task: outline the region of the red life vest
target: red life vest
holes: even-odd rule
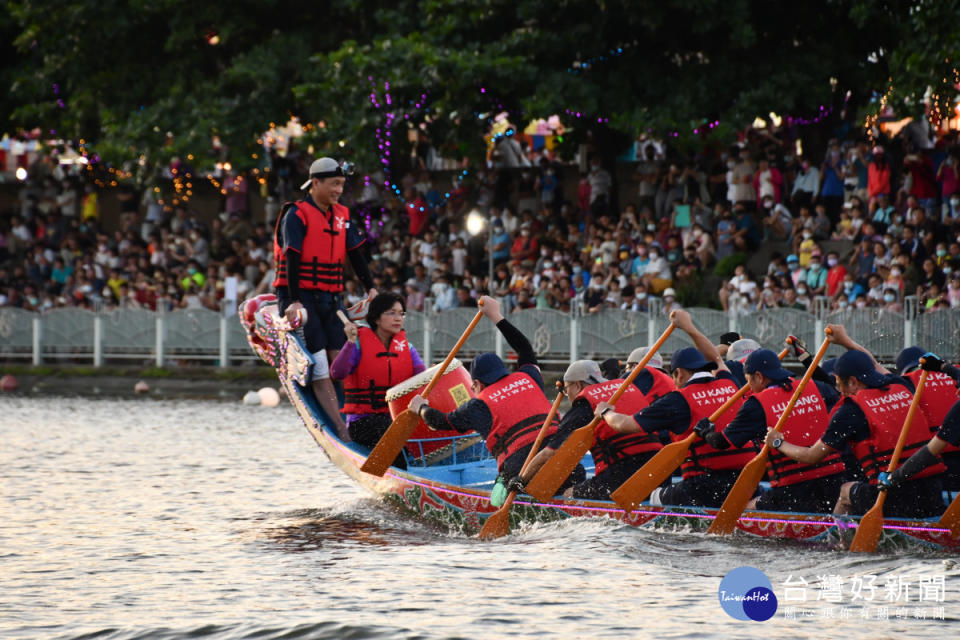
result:
[[[653,377],[653,384],[649,392],[645,394],[650,403],[663,396],[677,389],[672,377],[661,370],[654,367],[647,367],[645,370]]]
[[[606,422],[601,420],[596,427],[594,443],[591,449],[595,465],[595,472],[598,476],[610,465],[639,454],[659,450],[662,446],[657,435],[642,430],[636,433],[620,433],[612,429]],[[577,395],[573,402],[587,402],[594,411],[599,403],[608,401],[623,383],[624,379],[617,379],[588,386]],[[615,411],[622,414],[633,415],[650,404],[648,398],[631,383],[614,405]]]
[[[497,458],[498,468],[502,468],[504,461],[517,451],[534,442],[551,408],[551,404],[547,399],[539,385],[527,374],[521,371],[508,375],[486,387],[476,396],[488,406],[493,418],[493,425],[486,439],[486,447]],[[547,436],[556,433],[558,423],[556,418],[547,430]]]
[[[932,371],[927,374],[925,385],[920,398],[920,408],[924,415],[932,432],[936,432],[947,413],[957,400],[957,388],[952,378],[944,373]],[[918,369],[909,373],[904,376],[912,381],[915,386],[919,384],[919,378],[923,371]]]
[[[383,343],[373,330],[367,327],[358,327],[358,343],[361,353],[361,358],[355,370],[343,380],[344,400],[343,412],[347,414],[358,414],[389,413],[389,407],[385,400],[387,389],[411,377],[414,373],[410,347],[403,330],[394,335],[388,347],[384,347]]]
[[[749,442],[740,447],[733,447],[723,450],[714,449],[702,439],[698,439],[691,445],[687,458],[681,466],[682,476],[686,478],[718,470],[740,470],[756,455],[756,449]],[[688,384],[679,390],[690,408],[691,422],[682,434],[671,433],[671,438],[675,441],[682,440],[692,432],[693,427],[700,419],[708,417],[739,390],[733,381],[723,378],[716,378],[708,382]],[[721,432],[731,422],[743,403],[742,397],[716,421],[716,431]]]
[[[829,417],[823,397],[816,385],[810,382],[804,390],[781,429],[786,441],[799,446],[809,447],[822,437],[829,423]],[[846,469],[839,451],[828,454],[821,462],[811,465],[795,461],[774,449],[770,449],[767,468],[771,486],[783,486],[841,473]],[[776,425],[794,392],[777,385],[772,385],[753,396],[760,403],[764,410],[766,426],[771,427]]]
[[[304,200],[296,203],[293,211],[303,222],[306,228],[306,235],[303,241],[300,269],[298,280],[300,289],[318,290],[339,293],[343,291],[344,272],[343,263],[346,256],[346,242],[349,223],[349,209],[338,203],[334,203],[330,215]],[[285,206],[278,218],[274,236],[274,257],[276,276],[273,287],[287,286],[287,267],[285,257],[286,248],[280,242],[283,221],[293,205]]]
[[[904,385],[892,382],[885,391],[883,388],[862,390],[850,398],[864,413],[869,424],[870,437],[864,441],[850,443],[851,448],[871,484],[876,484],[879,472],[886,471],[907,415],[913,394]],[[930,431],[923,413],[919,410],[913,418],[900,459],[901,464],[930,440]],[[914,475],[910,479],[917,479],[938,474],[947,468],[941,463],[937,463]]]

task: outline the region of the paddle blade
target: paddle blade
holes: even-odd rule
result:
[[[953,500],[948,508],[941,517],[939,521],[940,526],[950,529],[953,536],[956,537],[960,536],[960,494]]]
[[[394,461],[416,428],[420,420],[419,416],[408,409],[398,415],[373,449],[361,467],[361,471],[377,476],[382,476]]]
[[[855,552],[864,552],[871,553],[875,551],[882,533],[884,519],[883,514],[883,508],[886,492],[882,491],[878,496],[875,505],[861,518],[849,550]]]
[[[525,492],[541,501],[547,501],[551,499],[594,443],[594,425],[588,425],[573,432],[562,445],[543,466],[537,474],[527,485]]]
[[[727,535],[733,532],[739,519],[753,495],[766,471],[766,465],[768,454],[768,447],[765,448],[745,466],[724,502],[708,530],[709,534]]]
[[[655,454],[651,459],[616,490],[611,495],[612,500],[628,513],[639,506],[649,495],[681,465],[686,458],[690,447],[690,440],[686,439],[668,445]]]
[[[489,541],[502,537],[508,534],[510,530],[509,516],[512,503],[515,496],[515,492],[511,492],[502,506],[496,512],[489,516],[480,531],[478,536],[480,540]]]

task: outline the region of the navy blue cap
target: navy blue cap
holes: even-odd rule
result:
[[[876,370],[873,360],[868,354],[858,350],[849,350],[837,359],[835,367],[835,375],[842,379],[852,377],[856,378],[871,388],[879,387],[885,385],[885,377]]]
[[[482,353],[475,358],[471,365],[471,376],[482,383],[488,385],[508,375],[508,371],[499,356],[494,353]]]
[[[820,367],[826,374],[831,375],[835,375],[835,370],[837,358],[830,358],[821,362]]]
[[[919,347],[914,346],[902,349],[896,360],[896,365],[898,374],[903,375],[908,372],[919,367],[919,360],[926,352]]]
[[[686,347],[675,351],[671,360],[671,369],[675,371],[678,367],[694,371],[705,370],[711,370],[717,368],[716,362],[709,362],[701,352],[694,347]]]
[[[783,367],[777,354],[773,351],[769,349],[758,349],[748,355],[744,363],[744,372],[749,374],[760,373],[776,382],[780,382],[786,380],[791,377],[791,373]]]

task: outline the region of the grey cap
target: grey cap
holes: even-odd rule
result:
[[[563,382],[585,382],[591,384],[605,382],[606,380],[602,373],[598,364],[592,360],[579,360],[570,364],[563,376]]]
[[[307,181],[301,185],[300,189],[303,190],[309,188],[314,177],[322,179],[332,177],[344,177],[345,175],[341,166],[334,159],[327,157],[316,159],[310,166],[309,177]]]
[[[638,347],[631,352],[627,360],[628,366],[633,366],[640,362],[649,350],[650,347],[645,346],[643,347]],[[663,359],[659,352],[656,352],[651,358],[648,363],[648,366],[655,368],[663,369]]]
[[[732,361],[741,361],[753,352],[761,348],[761,346],[756,340],[745,338],[736,341],[731,344],[726,355],[726,359]]]

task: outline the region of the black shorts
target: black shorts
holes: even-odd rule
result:
[[[772,487],[759,497],[756,505],[757,509],[764,510],[826,514],[832,513],[839,497],[841,487],[846,479],[843,474],[836,474],[814,479],[783,486]]]
[[[662,505],[694,506],[716,508],[721,506],[740,474],[740,470],[722,470],[689,477],[667,487],[660,494],[660,501]]]
[[[898,488],[890,490],[884,504],[884,515],[890,517],[913,518],[928,518],[941,516],[946,508],[942,495],[942,484],[939,477],[928,477],[915,480],[908,480]],[[853,515],[863,515],[874,506],[878,495],[878,487],[865,482],[857,482],[851,487],[850,494]]]
[[[343,310],[341,295],[322,291],[300,289],[300,301],[307,313],[307,321],[303,329],[307,348],[312,354],[322,350],[338,350],[342,348],[346,341],[343,324],[336,314],[336,310]],[[277,294],[280,314],[282,315],[291,303],[286,287],[278,287]]]

